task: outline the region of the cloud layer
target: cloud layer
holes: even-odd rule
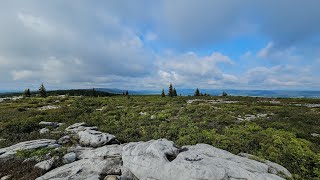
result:
[[[284,0],[280,2],[273,0],[258,3],[252,0],[231,1],[205,0],[201,1],[191,0],[184,1],[180,0],[174,1],[165,0],[154,2],[143,0],[136,2],[118,0],[100,1],[42,1],[38,0],[22,1],[8,1],[3,1],[0,10],[0,89],[12,89],[37,88],[42,81],[50,88],[74,88],[107,87],[135,89],[160,89],[172,82],[178,87],[192,88],[196,87],[205,88],[280,89],[320,89],[320,74],[318,73],[320,49],[320,13],[317,9],[320,5],[318,0],[300,1]],[[236,54],[231,50],[225,50],[221,44],[229,44],[236,43],[236,48],[244,45],[243,38],[256,39],[251,43],[257,48]]]

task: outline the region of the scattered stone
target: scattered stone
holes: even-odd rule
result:
[[[39,133],[42,134],[49,133],[51,131],[47,128],[43,128],[39,130]]]
[[[55,127],[53,128],[59,127],[65,123],[51,122],[42,121],[38,124],[41,125],[46,126],[50,126]]]
[[[47,110],[57,109],[61,107],[60,106],[52,105],[46,105],[48,106],[43,106],[38,108],[38,110],[42,111]]]
[[[143,116],[147,115],[147,112],[141,112],[139,113],[142,117]]]
[[[103,133],[99,131],[91,130],[84,130],[86,131],[82,131],[78,132],[79,140],[80,145],[85,146],[96,147],[100,147],[107,144],[112,144],[116,140],[114,135],[106,133]]]
[[[36,167],[46,172],[49,170],[50,170],[54,163],[56,159],[57,158],[50,158],[52,159],[42,161],[36,164],[35,167]]]
[[[232,104],[240,102],[238,101],[230,101],[221,99],[215,100],[198,99],[197,99],[193,99],[191,100],[187,100],[187,104],[192,104],[194,102],[200,102],[214,104]]]
[[[5,141],[7,139],[0,138],[0,141]]]
[[[66,128],[65,131],[71,133],[77,133],[81,131],[90,130],[97,130],[98,128],[96,126],[92,127],[88,126],[86,123],[82,122],[83,123],[76,123]]]
[[[156,118],[156,117],[157,116],[153,115],[150,117],[152,120]]]
[[[67,135],[62,137],[56,142],[59,144],[64,145],[62,144],[67,144],[71,142],[71,140],[70,136]]]
[[[1,177],[1,179],[0,180],[7,180],[11,179],[12,175],[8,175]]]
[[[269,166],[260,162],[235,155],[231,153],[206,144],[199,144],[192,146],[186,146],[179,149],[175,146],[173,142],[163,139],[158,140],[153,140],[146,142],[140,142],[130,143],[125,146],[122,153],[123,166],[133,173],[138,179],[178,180],[190,179],[190,177],[197,179],[212,179],[213,176],[216,179],[267,179],[282,180],[283,178],[269,172]]]
[[[74,162],[76,159],[76,154],[73,152],[69,153],[68,153],[63,156],[63,162],[66,164]]]
[[[311,133],[311,136],[316,137],[320,137],[320,134],[315,133]]]
[[[2,148],[0,150],[0,159],[3,159],[10,158],[14,157],[17,151],[20,150],[31,150],[35,149],[49,147],[47,146],[56,144],[56,140],[48,139],[37,139],[39,140],[35,140],[22,142],[19,143],[8,147]]]

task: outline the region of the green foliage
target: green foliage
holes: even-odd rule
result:
[[[173,90],[173,96],[177,96],[177,92],[175,88]]]
[[[25,90],[24,93],[24,97],[30,97],[31,95],[30,89],[29,88]]]
[[[198,88],[197,88],[194,94],[194,96],[200,96],[200,92]]]
[[[173,87],[172,83],[170,83],[168,91],[168,95],[169,97],[173,97],[174,96]]]
[[[162,90],[161,97],[165,97],[165,93],[163,88]]]

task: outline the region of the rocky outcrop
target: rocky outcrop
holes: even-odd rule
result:
[[[54,158],[50,158],[52,159],[42,161],[36,164],[35,167],[36,167],[46,172],[47,171],[52,167],[56,159],[57,158],[52,157]]]
[[[255,180],[262,179],[284,179],[279,176],[275,175],[279,172],[269,172],[269,166],[263,163],[235,155],[228,152],[206,144],[199,144],[192,146],[185,146],[180,149],[175,146],[173,142],[163,139],[159,140],[153,140],[146,142],[142,142],[130,143],[123,148],[122,156],[123,160],[123,167],[130,171],[139,179],[177,180],[192,179],[249,179]]]
[[[14,157],[17,151],[20,150],[31,150],[40,148],[51,147],[56,147],[60,145],[56,144],[56,140],[48,139],[38,139],[40,140],[35,140],[23,142],[13,145],[12,146],[0,149],[0,159],[3,159],[10,158]]]
[[[70,163],[74,162],[76,159],[76,154],[73,152],[69,153],[68,153],[63,156],[63,163],[67,164]]]

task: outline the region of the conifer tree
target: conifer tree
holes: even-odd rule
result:
[[[170,97],[173,97],[173,86],[171,82],[170,84],[168,92],[168,96]]]
[[[225,92],[223,92],[222,95],[222,96],[226,97],[224,96],[228,96],[229,95]]]
[[[29,88],[25,90],[24,93],[24,97],[30,97],[31,95],[30,89]]]
[[[173,96],[177,96],[177,92],[175,88],[173,90]]]
[[[47,96],[46,89],[43,84],[43,82],[39,88],[39,95],[42,97],[46,97]]]
[[[194,94],[194,96],[200,96],[200,92],[198,88],[197,88]]]
[[[161,97],[165,97],[165,93],[163,88],[162,90]]]
[[[130,95],[129,94],[128,89],[125,93],[126,96]]]
[[[95,97],[97,96],[97,92],[94,87],[92,90],[92,96]]]

